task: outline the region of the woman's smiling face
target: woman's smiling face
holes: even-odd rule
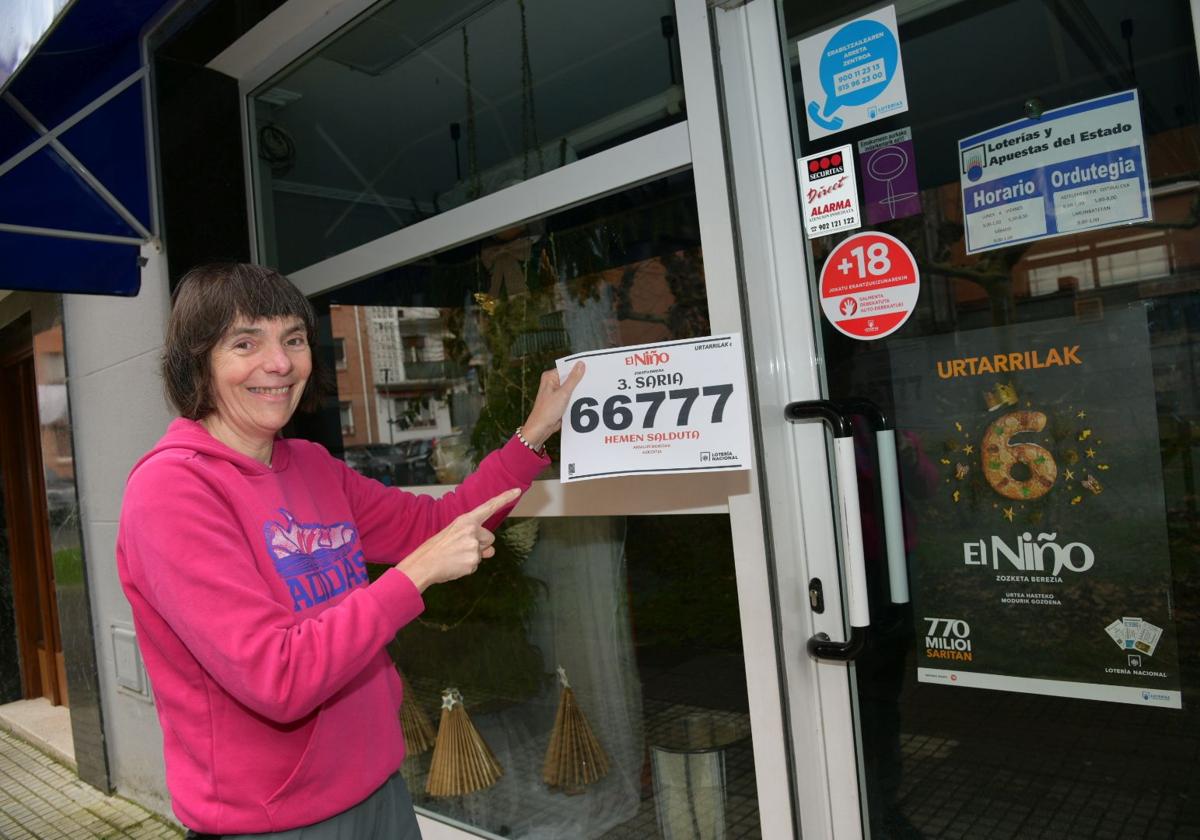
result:
[[[298,405],[312,371],[312,358],[304,323],[298,318],[282,318],[250,320],[239,317],[211,351],[210,365],[214,411],[207,420],[215,420],[246,441],[269,441],[288,423]]]

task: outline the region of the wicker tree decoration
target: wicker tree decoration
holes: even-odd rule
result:
[[[550,741],[543,765],[543,781],[552,788],[558,788],[569,794],[581,793],[584,786],[603,778],[609,771],[609,760],[577,702],[564,668],[560,665],[557,670],[562,690]]]
[[[488,788],[494,784],[504,771],[466,713],[462,695],[457,688],[448,688],[442,692],[442,713],[425,790],[432,797],[445,797],[460,796]]]
[[[400,718],[406,749],[406,754],[412,756],[423,754],[433,747],[436,735],[429,719],[412,694],[402,672],[397,669],[403,686],[403,700],[400,712]]]

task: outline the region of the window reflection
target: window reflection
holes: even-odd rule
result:
[[[498,531],[497,552],[475,575],[426,592],[426,612],[397,636],[391,650],[408,688],[403,723],[412,749],[403,769],[419,808],[492,835],[520,837],[629,838],[696,836],[757,837],[760,833],[729,519],[726,515],[516,519]],[[694,187],[685,173],[503,231],[327,293],[314,300],[325,334],[320,342],[345,363],[336,371],[338,415],[313,434],[356,469],[390,485],[455,484],[487,452],[506,441],[530,409],[541,372],[570,352],[710,334]],[[496,759],[483,781],[431,779],[433,745],[447,689],[457,690],[454,727],[476,732]],[[547,763],[550,742],[567,729],[588,728],[606,758],[607,771],[590,780],[569,752]],[[564,695],[560,666],[573,694],[573,714],[559,717]]]
[[[710,333],[693,187],[689,176],[675,176],[574,210],[525,224],[331,292],[317,299],[334,353],[340,438],[329,442],[354,468],[391,486],[455,483],[469,472],[477,458],[506,441],[531,408],[541,372],[552,367],[556,358],[579,351],[704,335]]]
[[[41,427],[41,446],[49,515],[52,527],[56,528],[76,515],[74,464],[68,403],[62,325],[56,324],[34,335],[34,363],[37,386],[38,415]]]

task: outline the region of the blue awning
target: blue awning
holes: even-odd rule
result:
[[[164,4],[162,0],[76,0],[60,13],[51,30],[0,88],[0,289],[123,295],[136,295],[140,285],[141,248],[154,240],[145,108],[146,70],[141,52],[141,35],[146,24]]]

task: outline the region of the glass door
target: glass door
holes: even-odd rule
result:
[[[1018,0],[816,4],[783,0],[778,10],[774,60],[784,67],[793,158],[801,159],[799,203],[789,211],[806,230],[802,267],[807,298],[783,347],[814,347],[815,396],[846,423],[835,432],[857,466],[825,473],[843,492],[841,539],[826,524],[829,502],[794,494],[806,528],[826,535],[821,551],[844,557],[840,567],[809,559],[807,576],[822,580],[826,602],[842,588],[867,605],[829,631],[832,641],[865,635],[861,650],[833,649],[851,661],[814,665],[826,699],[823,769],[797,772],[828,781],[831,822],[837,836],[908,837],[1176,837],[1200,835],[1200,782],[1193,769],[1200,742],[1200,531],[1196,496],[1200,349],[1200,89],[1195,4]],[[746,12],[744,57],[762,63],[751,15]],[[830,613],[813,595],[814,629]],[[862,558],[855,557],[857,532],[845,522],[861,519]]]

